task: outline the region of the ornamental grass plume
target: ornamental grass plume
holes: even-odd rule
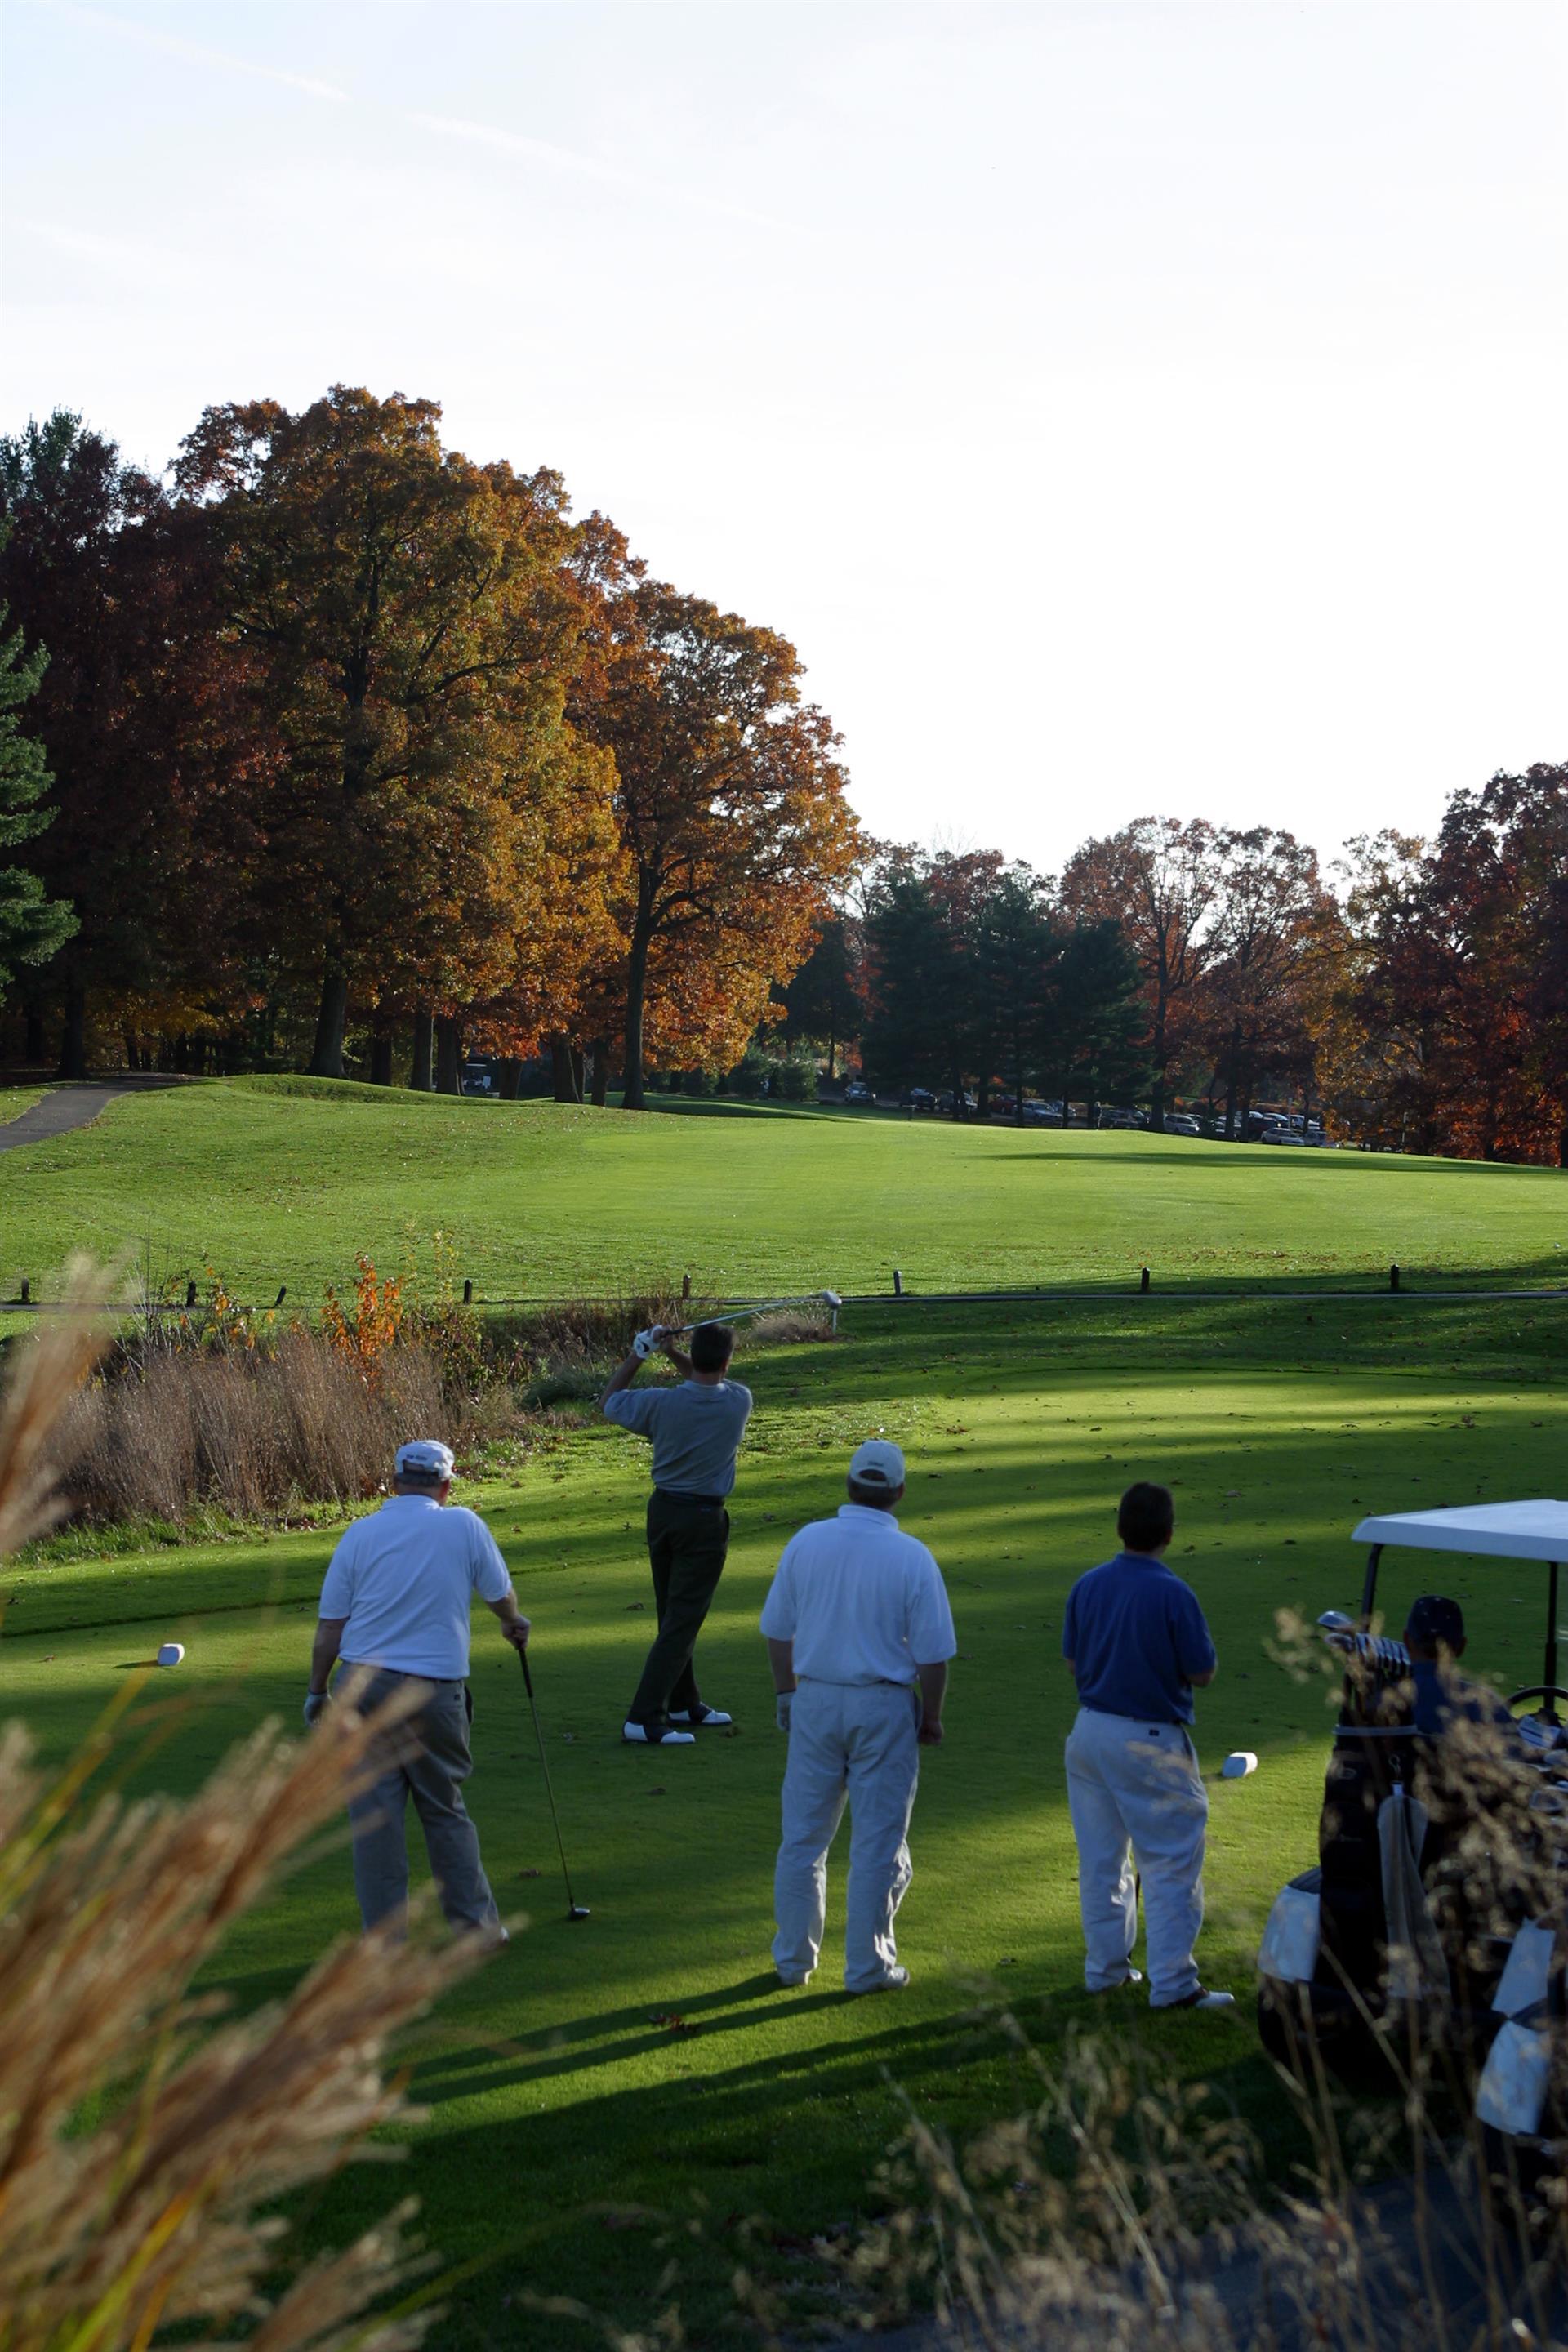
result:
[[[368,1719],[345,1704],[303,1740],[266,1726],[238,1746],[194,1798],[132,1801],[91,1786],[115,1739],[111,1722],[52,1780],[37,1771],[20,1726],[0,1731],[0,2352],[147,2352],[174,2328],[181,2343],[246,2344],[254,2352],[399,2352],[420,2342],[435,2313],[406,2290],[424,2265],[406,2240],[407,2204],[353,2245],[289,2276],[288,2223],[261,2209],[366,2150],[367,2135],[409,2108],[380,2070],[390,2037],[484,1953],[479,1937],[436,1951],[375,1936],[334,1946],[286,2000],[240,2020],[225,2016],[222,1996],[193,1995],[193,1983],[233,1922],[258,1901],[304,1841],[340,1811],[387,1711]],[[0,1523],[13,1544],[47,1522],[53,1511],[49,1436],[93,1353],[76,1314],[28,1348],[0,1421]]]

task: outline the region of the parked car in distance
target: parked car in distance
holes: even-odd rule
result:
[[[1025,1123],[1059,1128],[1064,1124],[1060,1103],[1050,1103],[1033,1099],[1025,1101],[1022,1115]]]
[[[1167,1134],[1196,1138],[1201,1136],[1202,1131],[1200,1122],[1190,1114],[1173,1113],[1165,1115],[1163,1121],[1163,1131]]]
[[[1100,1111],[1098,1124],[1100,1129],[1132,1129],[1147,1123],[1147,1115],[1130,1108],[1103,1106]]]
[[[935,1108],[938,1114],[943,1116],[969,1117],[973,1115],[977,1108],[976,1097],[968,1092],[956,1097],[951,1088],[936,1094]]]
[[[870,1088],[862,1080],[851,1080],[845,1087],[842,1098],[846,1104],[868,1105],[873,1099]]]
[[[921,1087],[916,1087],[906,1089],[900,1097],[900,1107],[921,1113],[932,1113],[936,1106],[936,1098],[931,1090]]]

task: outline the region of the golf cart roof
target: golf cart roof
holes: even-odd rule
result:
[[[1352,1540],[1381,1546],[1396,1546],[1551,1561],[1568,1561],[1568,1501],[1536,1499],[1420,1512],[1404,1512],[1366,1517],[1355,1528]]]

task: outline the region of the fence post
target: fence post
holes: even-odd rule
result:
[[[682,1301],[689,1301],[692,1295],[692,1286],[690,1274],[687,1273],[682,1276],[681,1296]]]
[[[20,1279],[20,1303],[24,1305],[31,1304],[29,1277],[23,1276]]]
[[[1391,1264],[1389,1270],[1389,1291],[1397,1293],[1400,1289],[1400,1269],[1397,1264]]]
[[[287,1295],[287,1284],[280,1286],[273,1305],[272,1311],[277,1311],[281,1306]]]
[[[1140,1288],[1141,1294],[1148,1294],[1151,1288],[1151,1271],[1147,1266],[1143,1266],[1141,1270]]]
[[[893,1296],[898,1297],[903,1296],[903,1279],[900,1270],[894,1268],[893,1273]]]
[[[473,1304],[473,1283],[471,1278],[467,1278],[464,1283],[463,1293],[463,1302],[466,1306]]]
[[[187,1310],[195,1307],[197,1303],[197,1286],[195,1280],[187,1280],[184,1303]]]

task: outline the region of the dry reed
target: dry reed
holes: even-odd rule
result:
[[[406,2242],[407,2205],[352,2247],[303,2270],[268,2304],[265,2288],[289,2263],[286,2223],[258,2210],[339,2166],[405,2105],[380,2071],[388,2039],[485,1950],[478,1937],[436,1951],[373,1936],[330,1949],[288,2000],[236,2021],[191,1986],[235,1920],[258,1902],[300,1844],[340,1810],[386,1712],[374,1721],[342,1705],[310,1738],[289,1741],[268,1726],[239,1747],[193,1799],[138,1801],[92,1792],[93,1775],[113,1745],[110,1724],[54,1781],[35,1771],[20,1726],[0,1732],[0,2352],[146,2352],[174,2328],[182,2341],[227,2346],[235,2330],[255,2352],[399,2352],[420,2342],[435,2314],[426,2306],[367,2318],[366,2306],[405,2291],[422,2263]],[[15,1545],[55,1517],[50,1442],[101,1337],[73,1313],[23,1351],[0,1422],[0,1527]]]

